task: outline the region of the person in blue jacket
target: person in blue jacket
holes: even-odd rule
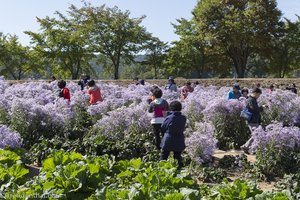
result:
[[[160,145],[162,150],[161,153],[160,160],[167,160],[169,155],[171,151],[174,152],[174,158],[177,159],[178,163],[178,169],[179,169],[183,166],[182,159],[181,155],[186,146],[185,145],[185,140],[184,133],[186,122],[186,118],[185,116],[181,114],[182,106],[182,104],[178,101],[174,101],[170,103],[169,107],[171,111],[167,117],[166,118],[162,125],[162,130],[164,134],[163,138]]]
[[[240,87],[238,85],[234,85],[232,90],[230,91],[229,92],[227,97],[228,101],[230,99],[239,99],[242,95],[240,91],[239,92]]]

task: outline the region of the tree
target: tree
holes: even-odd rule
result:
[[[271,73],[275,74],[276,77],[280,78],[284,78],[288,73],[293,71],[294,68],[300,60],[300,17],[298,17],[298,21],[292,23],[290,20],[286,20],[282,32],[277,36],[273,38],[272,43],[272,50],[270,56],[270,60],[269,69]]]
[[[249,56],[253,53],[261,53],[270,47],[272,37],[277,34],[280,21],[281,12],[278,10],[276,0],[201,0],[193,11],[194,17],[198,24],[200,30],[211,43],[215,47],[220,50],[231,59],[238,77],[244,78],[246,69]]]
[[[163,67],[164,62],[166,57],[166,52],[168,48],[168,43],[160,41],[159,38],[153,37],[152,39],[148,41],[145,47],[146,49],[146,53],[145,60],[141,62],[143,64],[151,67],[154,71],[154,78],[157,79],[158,77],[158,69]]]
[[[31,37],[31,43],[35,45],[33,49],[46,59],[44,62],[51,66],[51,71],[57,71],[60,73],[66,73],[67,76],[71,76],[72,79],[77,79],[82,72],[91,73],[92,69],[89,62],[94,56],[88,48],[87,30],[83,29],[83,26],[81,26],[79,17],[69,12],[69,18],[65,16],[59,12],[54,12],[58,16],[57,20],[56,18],[45,17],[44,19],[38,18],[37,19],[38,22],[42,31],[41,33],[36,33],[29,31],[24,32]],[[71,8],[75,6],[71,6]]]
[[[0,74],[6,76],[4,77],[11,78],[17,80],[22,80],[20,79],[24,78],[27,73],[36,69],[34,65],[31,65],[31,54],[29,48],[23,46],[19,43],[18,38],[16,35],[8,35],[0,34]]]
[[[228,69],[220,68],[218,62],[222,62],[224,65],[224,60],[220,54],[212,49],[210,43],[203,35],[200,31],[195,20],[188,20],[181,18],[183,19],[177,19],[178,24],[173,24],[175,29],[175,33],[180,36],[180,40],[172,43],[172,47],[168,51],[167,62],[169,73],[172,74],[190,77],[192,73],[196,73],[196,78],[202,78],[216,73],[221,74],[228,73]]]
[[[172,43],[173,46],[169,49],[167,62],[169,67],[170,74],[180,74],[185,76],[189,76],[193,72],[197,72],[197,77],[201,78],[203,76],[208,59],[207,52],[208,47],[208,43],[201,37],[201,33],[199,33],[198,29],[194,20],[187,20],[182,18],[177,20],[178,24],[172,24],[175,29],[175,33],[180,36],[180,40]]]
[[[93,49],[94,53],[99,53],[106,56],[111,62],[113,66],[114,70],[114,79],[119,79],[119,70],[121,59],[125,62],[129,63],[134,61],[134,56],[139,52],[144,49],[144,44],[151,36],[141,24],[145,17],[143,16],[139,18],[130,18],[130,12],[128,11],[123,12],[117,7],[109,8],[104,5],[99,7],[93,7],[89,4],[86,3],[84,7],[77,9],[74,6],[71,11],[73,15],[80,16],[83,23],[88,30],[89,34],[90,46]]]

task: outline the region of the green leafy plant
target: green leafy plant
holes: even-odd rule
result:
[[[212,190],[212,196],[211,194],[209,198],[219,200],[223,199],[227,199],[238,200],[247,199],[251,197],[254,197],[259,194],[263,193],[262,190],[258,189],[257,185],[253,184],[249,184],[247,183],[249,182],[238,179],[231,183],[229,183],[226,179],[223,184],[215,187]]]
[[[21,160],[21,157],[12,151],[0,149],[0,194],[9,190],[13,190],[17,188],[18,186],[23,184],[27,181],[27,177],[26,176],[29,172],[29,170],[24,167]]]

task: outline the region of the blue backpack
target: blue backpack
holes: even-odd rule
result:
[[[251,120],[253,116],[253,112],[252,114],[246,106],[241,112],[240,117],[241,117],[247,120],[248,122],[251,121]]]

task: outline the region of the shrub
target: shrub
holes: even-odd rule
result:
[[[244,107],[243,103],[237,100],[216,99],[211,102],[211,104],[207,106],[203,112],[205,119],[211,122],[215,126],[214,136],[218,141],[218,147],[223,150],[226,150],[234,148],[238,148],[242,145],[249,139],[250,131],[246,124],[245,120],[240,117],[240,113]]]
[[[283,123],[275,123],[267,126],[265,130],[261,127],[254,130],[253,135],[253,142],[250,148],[253,152],[256,152],[256,165],[260,173],[264,174],[267,178],[271,178],[275,176],[282,176],[286,173],[290,173],[298,170],[298,166],[300,165],[300,148],[300,129],[296,127],[283,127]]]

